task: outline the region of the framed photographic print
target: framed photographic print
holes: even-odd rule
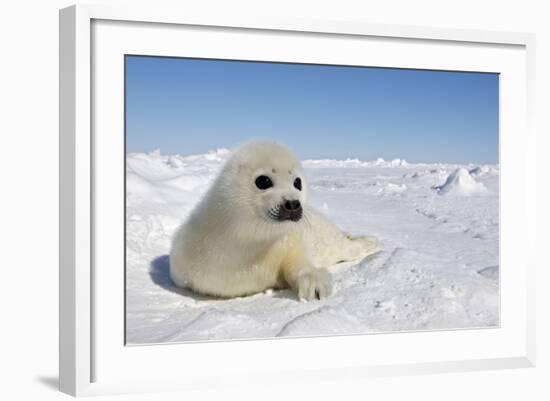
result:
[[[534,134],[531,128],[534,43],[533,35],[335,22],[268,19],[245,20],[143,9],[116,9],[100,6],[74,6],[60,11],[60,243],[60,388],[72,395],[201,388],[278,380],[311,380],[534,366],[534,261],[529,250],[534,237]]]

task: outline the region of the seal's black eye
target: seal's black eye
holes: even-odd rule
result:
[[[271,187],[273,187],[273,182],[268,176],[264,175],[261,175],[256,178],[255,183],[258,189],[265,190]]]
[[[299,190],[301,191],[302,189],[302,183],[300,178],[299,177],[294,180],[294,187]]]

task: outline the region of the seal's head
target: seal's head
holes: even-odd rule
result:
[[[265,224],[279,227],[269,227],[271,231],[287,230],[301,223],[304,215],[304,209],[307,198],[307,189],[302,168],[299,161],[282,145],[270,142],[252,142],[242,146],[235,151],[226,164],[218,182],[213,185],[221,186],[221,192],[225,194],[225,205],[234,216],[239,219],[253,219]]]

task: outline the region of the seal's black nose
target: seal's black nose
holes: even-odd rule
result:
[[[299,200],[285,200],[282,205],[283,209],[290,212],[294,212],[300,210],[301,208],[301,204]]]

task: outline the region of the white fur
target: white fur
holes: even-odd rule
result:
[[[200,293],[224,297],[233,297],[255,293],[271,288],[291,287],[296,290],[300,299],[308,300],[328,296],[331,290],[330,277],[326,267],[342,261],[359,260],[381,249],[374,237],[353,238],[344,233],[320,214],[307,206],[307,187],[300,163],[286,148],[278,144],[266,142],[254,142],[243,146],[233,153],[209,190],[187,220],[175,234],[170,255],[170,275],[176,285],[190,288]],[[304,216],[298,221],[276,221],[269,217],[269,210],[275,210],[283,199],[299,200],[304,207]],[[255,180],[260,175],[268,175],[276,185],[266,190],[256,188]],[[301,192],[292,185],[297,177],[301,178],[303,185]]]

